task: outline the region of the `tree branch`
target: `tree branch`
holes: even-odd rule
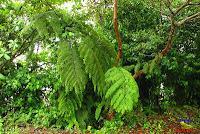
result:
[[[190,3],[187,5],[194,6],[199,6],[200,5],[200,1],[199,3]]]
[[[33,37],[33,33],[34,34],[36,30],[34,29],[25,39],[24,43],[23,41],[19,49],[13,54],[12,55],[10,59],[11,60],[7,60],[0,65],[0,71],[2,71],[6,64],[11,63],[15,58],[19,56],[26,50],[30,47],[29,43],[27,41],[32,35]]]
[[[118,4],[117,0],[114,0],[114,10],[113,17],[114,29],[116,36],[116,37],[118,44],[118,53],[116,59],[115,65],[117,65],[122,57],[122,42],[119,32],[118,28],[117,13],[117,2]]]
[[[174,36],[176,27],[174,23],[174,19],[172,17],[171,20],[171,25],[168,37],[167,42],[165,48],[161,51],[161,55],[163,56],[167,54],[170,50],[172,47],[173,38]]]
[[[192,0],[188,0],[174,11],[172,10],[170,1],[168,0],[164,2],[166,3],[165,4],[167,8],[168,8],[170,12],[170,16],[168,16],[171,24],[170,26],[170,30],[168,36],[165,48],[161,51],[158,55],[160,59],[164,56],[168,54],[167,53],[171,50],[173,42],[173,39],[175,35],[176,28],[180,26],[186,22],[187,21],[189,21],[195,18],[200,16],[200,12],[197,13],[185,18],[182,20],[177,22],[175,19],[175,16],[182,10],[187,6],[194,5],[192,6],[198,5],[196,6],[200,5],[200,3],[191,3]],[[136,72],[135,73],[133,76],[135,79],[139,77],[144,74],[145,74],[145,71],[144,70],[140,70]],[[156,57],[151,61],[152,63],[156,58]]]
[[[170,13],[174,15],[174,12],[171,8],[171,2],[168,0],[164,2],[167,8],[169,9]]]
[[[170,30],[168,36],[168,37],[165,48],[156,56],[155,57],[151,62],[154,62],[157,57],[161,58],[166,55],[167,55],[167,53],[171,50],[173,41],[173,38],[175,34],[176,27],[175,22],[173,14],[170,18],[171,22]],[[146,73],[142,70],[140,70],[134,73],[136,74],[133,75],[134,79],[135,79],[139,77],[142,77],[140,76]],[[156,62],[158,62],[157,59]]]
[[[176,23],[178,24],[175,25],[180,26],[184,24],[184,23],[198,17],[200,17],[200,12],[197,13],[187,17],[184,19]]]
[[[182,9],[189,5],[192,0],[187,0],[186,2],[176,9],[178,10],[175,11],[175,15],[179,13]]]
[[[163,9],[162,0],[159,1],[160,11],[160,20],[159,18],[160,22],[160,29],[162,29],[163,21],[162,17],[163,15]],[[161,36],[161,32],[159,30],[159,32]]]

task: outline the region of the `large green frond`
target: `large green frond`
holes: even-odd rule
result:
[[[78,125],[78,124],[76,120],[76,111],[81,107],[82,101],[82,94],[78,95],[73,92],[67,93],[65,91],[61,91],[58,99],[58,110],[60,111],[61,115],[63,115],[65,119],[65,120],[69,122],[69,126],[71,126],[71,127],[75,124],[77,127]]]
[[[119,68],[115,67],[113,67],[107,71],[105,75],[106,79],[106,81],[109,87],[106,92],[105,98],[110,100],[110,103],[113,108],[118,112],[122,113],[122,114],[127,111],[131,111],[136,104],[137,104],[139,95],[138,87],[136,82],[130,73],[126,70],[120,67]]]
[[[95,38],[94,36],[88,37],[85,37],[82,42],[79,46],[80,56],[83,58],[85,66],[86,71],[89,75],[89,76],[92,80],[94,87],[95,91],[97,89],[99,93],[99,94],[103,94],[104,89],[105,85],[105,72],[111,67],[112,63],[112,58],[114,58],[114,51],[110,51],[109,50],[111,46],[106,46],[106,44],[101,44],[104,43],[100,41],[103,41],[99,38]],[[114,50],[114,48],[112,49]]]
[[[56,11],[48,11],[46,12],[45,12],[35,16],[33,19],[32,26],[32,28],[36,29],[41,37],[48,37],[53,34],[57,35],[55,36],[59,36],[61,35],[63,30],[63,26],[61,24],[64,22],[62,21],[61,20],[61,14],[56,14]]]
[[[67,93],[73,89],[74,89],[77,94],[84,91],[85,87],[87,83],[87,75],[84,68],[83,60],[79,57],[79,53],[76,46],[69,45],[68,42],[64,41],[65,42],[60,43],[59,53],[58,60],[58,67],[61,78],[65,86],[66,90]]]

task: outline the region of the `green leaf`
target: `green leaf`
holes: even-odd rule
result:
[[[6,54],[4,54],[4,57],[6,60],[10,60],[10,56]]]
[[[126,70],[120,67],[113,67],[107,71],[105,75],[106,79],[106,82],[109,88],[107,89],[105,97],[106,99],[110,100],[110,104],[116,111],[122,113],[123,115],[125,111],[126,112],[131,111],[136,104],[137,104],[139,95],[138,86],[136,82],[130,73]]]
[[[88,80],[87,75],[84,69],[85,69],[83,62],[83,61],[79,56],[78,50],[77,50],[76,46],[71,46],[65,41],[60,44],[59,52],[58,65],[59,72],[62,80],[65,86],[66,90],[66,92],[68,92],[74,89],[77,94],[84,91],[87,81]]]
[[[131,71],[135,68],[135,65],[129,65],[127,66],[123,66],[123,68],[130,72]]]
[[[143,69],[144,73],[148,73],[149,68],[149,64],[147,63],[145,63],[143,67]]]
[[[100,104],[99,103],[95,112],[95,119],[98,120],[99,119],[102,107],[105,105],[105,101],[102,101]]]
[[[135,72],[139,71],[141,64],[139,63],[137,63],[134,69]]]
[[[0,80],[5,80],[6,77],[2,74],[0,72]]]
[[[103,90],[105,86],[105,73],[112,65],[112,58],[116,57],[115,56],[115,54],[114,47],[105,39],[101,39],[97,34],[97,33],[93,31],[94,32],[91,38],[89,36],[83,39],[84,40],[80,46],[79,45],[80,56],[84,59],[85,69],[89,76],[92,80],[94,86],[95,92],[97,88],[98,93],[102,95],[104,90]],[[96,33],[96,37],[95,35]]]

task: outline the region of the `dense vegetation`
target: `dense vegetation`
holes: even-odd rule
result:
[[[114,6],[113,1],[105,0],[94,1],[90,0],[83,2],[78,1],[72,2],[67,2],[63,0],[2,0],[0,4],[0,122],[0,133],[33,133],[37,131],[47,133],[68,133],[72,132],[85,133],[133,133],[142,129],[148,133],[162,133],[166,132],[170,133],[186,131],[196,132],[200,132],[200,52],[200,5],[199,0],[145,0],[141,1],[135,0],[114,0]]]

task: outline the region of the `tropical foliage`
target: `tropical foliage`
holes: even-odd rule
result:
[[[200,59],[199,55],[200,43],[200,4],[198,0],[168,0],[160,1],[146,0],[142,1],[132,0],[114,0],[114,6],[112,1],[104,0],[80,2],[82,1],[67,2],[62,0],[33,0],[11,1],[3,0],[0,4],[0,108],[0,132],[14,133],[22,130],[17,127],[13,130],[9,129],[9,125],[25,126],[30,123],[35,127],[46,128],[68,129],[68,130],[92,132],[91,127],[99,130],[94,133],[123,133],[118,129],[127,125],[132,127],[137,123],[145,128],[151,128],[145,116],[150,115],[156,112],[160,113],[177,111],[168,106],[178,106],[189,105],[197,108],[200,104],[200,80]],[[195,121],[191,126],[198,127],[199,116],[196,112]],[[183,112],[193,108],[184,107]],[[158,130],[161,134],[163,127],[158,127]],[[164,125],[164,123],[159,121],[155,124]],[[178,110],[178,113],[186,117],[185,115]]]

